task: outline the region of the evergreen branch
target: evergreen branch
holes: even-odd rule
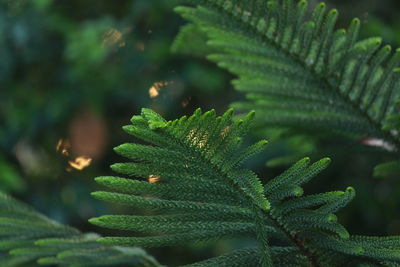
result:
[[[347,30],[334,30],[338,14],[337,10],[326,11],[326,4],[320,3],[308,17],[307,1],[302,0],[295,4],[292,0],[272,1],[213,0],[195,0],[187,2],[199,5],[195,8],[189,7],[177,7],[176,11],[193,23],[192,30],[200,31],[208,37],[208,59],[217,62],[220,67],[227,69],[240,77],[234,83],[236,89],[247,94],[249,102],[233,104],[239,109],[256,109],[262,122],[269,125],[278,126],[300,127],[337,132],[359,138],[366,137],[384,140],[383,149],[399,151],[400,147],[399,125],[393,128],[393,117],[398,117],[399,109],[396,99],[400,98],[400,77],[398,69],[400,62],[400,49],[392,53],[390,46],[381,46],[381,38],[357,39],[361,21],[354,19]],[[176,39],[173,50],[178,52],[188,42],[184,31]]]
[[[141,115],[133,117],[131,126],[123,127],[127,132],[148,143],[148,145],[128,144],[117,147],[116,152],[130,158],[132,162],[113,165],[113,170],[132,177],[128,179],[119,177],[100,177],[95,180],[116,192],[94,192],[94,196],[100,199],[153,211],[150,215],[108,215],[89,220],[94,224],[104,227],[142,234],[141,236],[125,237],[105,237],[98,241],[107,244],[152,247],[177,245],[188,242],[246,235],[258,240],[258,247],[240,250],[195,264],[192,266],[231,265],[230,257],[244,256],[237,263],[252,265],[256,259],[260,266],[273,266],[288,261],[287,266],[333,266],[331,262],[374,263],[400,263],[400,255],[394,252],[400,250],[400,237],[377,238],[351,236],[338,221],[334,213],[346,206],[355,197],[355,190],[349,186],[345,192],[339,191],[304,196],[302,185],[308,182],[329,165],[330,160],[326,158],[311,164],[308,158],[301,160],[279,176],[262,185],[254,173],[241,167],[244,159],[262,150],[267,142],[263,141],[246,148],[241,148],[244,134],[248,131],[253,115],[246,116],[241,120],[231,121],[232,114],[231,110],[220,117],[216,116],[214,111],[203,113],[198,109],[192,116],[168,122],[152,111],[144,109]],[[291,260],[278,258],[277,251],[283,251],[271,242],[271,237],[281,241],[295,256]],[[257,251],[256,255],[248,256],[249,251]]]
[[[116,266],[161,266],[155,259],[148,255],[144,250],[136,248],[128,248],[102,245],[95,241],[101,236],[93,233],[88,233],[84,234],[73,228],[59,224],[53,221],[26,205],[10,197],[3,193],[0,193],[0,266],[24,266],[36,261],[40,265],[95,266],[101,265]]]
[[[144,178],[157,175],[157,182],[132,189],[122,189],[133,194],[99,192],[93,193],[97,198],[126,204],[136,207],[147,207],[159,212],[170,212],[172,216],[157,215],[153,217],[135,217],[134,222],[126,217],[102,217],[90,220],[92,223],[102,226],[119,229],[162,233],[158,236],[144,237],[112,237],[100,239],[104,242],[114,244],[139,244],[143,246],[155,246],[170,245],[185,241],[196,240],[204,240],[234,235],[262,233],[260,245],[264,252],[263,266],[271,266],[271,260],[269,256],[269,246],[265,246],[266,236],[275,231],[268,226],[255,222],[253,215],[261,210],[269,210],[269,204],[263,193],[263,188],[259,180],[251,171],[240,168],[240,164],[247,158],[262,150],[266,143],[262,141],[246,149],[240,147],[243,137],[248,130],[254,114],[252,113],[242,119],[231,122],[232,110],[217,118],[214,110],[203,114],[199,108],[191,117],[168,122],[152,111],[143,108],[141,116],[133,116],[132,121],[133,125],[124,127],[127,132],[152,144],[147,146],[131,144],[117,147],[116,152],[135,160],[131,163],[112,165],[115,171],[125,174]],[[96,179],[112,188],[121,188],[121,184],[133,183],[121,178],[111,177]],[[164,222],[153,228],[145,221],[150,220]],[[151,190],[156,198],[148,198],[140,195],[149,193]],[[184,187],[189,193],[179,193]],[[224,197],[217,196],[225,191]],[[242,152],[241,157],[235,157]]]

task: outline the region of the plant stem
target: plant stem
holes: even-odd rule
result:
[[[285,226],[278,221],[271,213],[263,211],[263,214],[267,216],[270,220],[274,222],[279,229],[288,237],[304,256],[306,256],[310,264],[310,267],[320,267],[320,266],[317,261],[316,255],[308,248],[304,245],[303,241],[296,238],[296,236],[291,234],[285,227]]]

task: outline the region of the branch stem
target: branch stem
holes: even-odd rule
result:
[[[320,265],[318,264],[316,255],[308,248],[305,246],[303,241],[298,239],[295,235],[291,234],[289,230],[287,230],[285,226],[278,221],[270,212],[267,212],[263,211],[263,214],[267,216],[270,220],[274,222],[277,227],[286,235],[299,250],[303,255],[307,257],[308,261],[309,261],[310,267],[320,267]]]

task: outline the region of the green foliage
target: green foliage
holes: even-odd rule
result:
[[[92,224],[118,231],[118,236],[101,237],[93,233],[82,234],[77,229],[59,224],[0,192],[0,266],[58,265],[79,266],[106,265],[161,266],[158,262],[138,247],[180,246],[187,243],[234,238],[255,241],[249,245],[241,244],[225,254],[188,265],[197,266],[400,266],[400,236],[378,237],[351,235],[335,215],[355,197],[355,190],[350,186],[345,190],[305,195],[304,186],[330,164],[328,157],[311,164],[309,158],[298,159],[318,147],[318,140],[306,134],[320,132],[335,133],[366,144],[383,148],[397,160],[376,166],[374,173],[377,177],[399,176],[398,153],[400,149],[400,49],[392,53],[390,46],[382,46],[380,38],[359,39],[360,20],[354,18],[347,30],[334,28],[339,14],[336,10],[327,11],[323,2],[310,11],[306,0],[279,0],[190,0],[188,5],[176,8],[177,12],[192,23],[183,26],[172,47],[173,51],[207,58],[239,77],[233,83],[236,89],[246,95],[248,101],[232,104],[240,110],[256,110],[258,131],[279,138],[295,133],[285,146],[296,153],[275,153],[278,157],[269,156],[268,167],[298,162],[275,178],[263,180],[245,165],[247,160],[263,151],[268,141],[262,140],[250,146],[243,140],[254,122],[255,111],[235,118],[231,109],[218,118],[214,110],[204,113],[199,109],[191,116],[169,122],[150,109],[143,109],[124,130],[136,138],[136,142],[118,146],[115,151],[130,161],[112,165],[113,171],[128,177],[104,176],[95,179],[109,190],[92,193],[98,199],[127,206],[120,215],[108,215],[90,219]],[[141,95],[141,104],[151,102],[157,110],[165,110],[166,104],[134,91],[113,93],[115,88],[130,88],[130,81],[140,81],[134,86],[147,90],[154,81],[150,73],[163,72],[160,61],[164,60],[169,71],[160,84],[172,84],[177,95],[182,94],[183,82],[175,79],[169,63],[165,58],[166,44],[157,37],[151,37],[157,42],[148,42],[149,36],[158,24],[142,29],[135,26],[146,20],[164,22],[151,15],[143,15],[142,11],[151,8],[150,1],[138,1],[130,5],[131,12],[124,13],[128,2],[116,9],[115,14],[99,17],[91,13],[91,19],[80,21],[81,13],[74,17],[64,17],[59,6],[47,0],[9,2],[0,6],[0,19],[4,25],[0,30],[7,38],[0,42],[0,52],[5,58],[0,64],[0,78],[10,90],[3,96],[18,95],[0,107],[10,107],[3,120],[6,126],[0,132],[3,147],[8,147],[8,155],[26,130],[21,109],[46,113],[51,125],[82,103],[97,107],[105,98],[117,98],[126,104],[133,104],[134,96]],[[214,71],[193,65],[180,66],[196,84],[209,92],[223,81]],[[23,190],[24,184],[17,173],[7,164],[0,164],[0,172],[7,178],[3,182],[7,190]],[[54,39],[63,50],[37,48],[48,39]],[[31,94],[35,100],[26,101],[26,90],[32,83],[40,89],[41,94]],[[36,69],[37,62],[47,62],[44,74],[25,72],[26,68]],[[71,94],[53,92],[59,78]],[[131,68],[143,60],[149,63],[142,73]],[[12,83],[12,76],[18,77],[19,73],[31,73],[19,83]],[[159,1],[163,7],[173,6],[172,2]],[[38,29],[45,29],[44,34],[37,34]],[[49,108],[43,108],[43,103],[51,103]],[[121,71],[121,65],[126,65],[128,70]],[[26,134],[35,136],[34,130]]]
[[[22,179],[18,174],[17,170],[2,157],[0,155],[0,173],[2,174],[2,178],[0,181],[0,187],[1,187],[3,191],[22,191],[25,187],[24,181]]]
[[[374,168],[374,176],[377,177],[381,178],[392,177],[396,177],[400,172],[400,161],[391,161],[393,162],[383,163],[379,165]]]
[[[106,244],[152,247],[176,245],[189,242],[236,236],[250,236],[258,240],[259,247],[235,251],[230,254],[207,260],[190,266],[308,266],[355,266],[359,264],[379,264],[390,266],[400,262],[400,237],[379,238],[375,237],[351,236],[333,214],[347,205],[355,195],[354,189],[350,187],[343,192],[339,191],[304,196],[302,186],[328,166],[330,160],[326,158],[312,164],[308,158],[303,159],[282,174],[263,185],[253,172],[242,167],[244,161],[263,150],[267,142],[261,141],[247,147],[240,146],[253,119],[254,111],[239,119],[231,121],[232,109],[219,118],[213,110],[202,114],[200,108],[191,116],[168,122],[151,110],[143,109],[141,115],[132,117],[132,125],[125,126],[123,130],[148,144],[130,143],[114,148],[117,153],[132,161],[112,165],[112,169],[131,178],[111,177],[98,177],[96,181],[117,192],[94,192],[94,196],[99,199],[152,211],[152,215],[108,215],[89,220],[94,224],[113,229],[123,230],[142,235],[134,237],[103,237],[99,241]],[[279,240],[279,247],[274,240]]]
[[[239,1],[200,0],[187,2],[198,4],[198,7],[179,7],[175,10],[194,24],[196,28],[208,36],[207,44],[214,52],[208,55],[208,59],[216,62],[220,66],[239,76],[233,83],[236,89],[245,93],[248,101],[234,104],[235,108],[258,111],[259,120],[265,125],[292,127],[316,131],[324,130],[358,138],[365,137],[383,140],[381,147],[393,151],[400,149],[399,122],[399,106],[396,101],[400,96],[400,81],[399,77],[400,49],[391,54],[391,46],[381,46],[381,38],[370,38],[359,41],[360,19],[354,19],[348,29],[334,29],[338,15],[338,10],[327,10],[324,3],[318,4],[313,11],[309,12],[307,0],[303,0],[296,2],[291,0],[273,1]],[[174,50],[179,52],[185,45],[184,38],[187,31],[182,31],[174,43]]]
[[[99,238],[99,234],[89,233],[84,234],[73,228],[59,224],[51,220],[20,202],[0,192],[0,266],[29,266],[33,262],[42,265],[77,266],[97,266],[101,265],[112,266],[122,265],[127,266],[160,266],[152,257],[147,255],[142,249],[102,245],[95,241]]]
[[[7,164],[18,170],[17,174],[23,176],[29,190],[21,189],[25,196],[34,199],[43,188],[43,184],[38,185],[39,190],[33,190],[38,180],[55,180],[55,174],[63,170],[64,158],[54,156],[54,148],[59,138],[70,138],[73,122],[88,111],[108,122],[106,126],[111,129],[120,126],[118,120],[131,115],[132,110],[139,110],[144,106],[156,105],[162,109],[182,111],[181,103],[190,93],[182,87],[183,83],[202,92],[206,86],[191,81],[189,77],[198,77],[200,73],[212,73],[214,82],[210,90],[224,88],[225,79],[222,71],[216,72],[195,62],[172,57],[169,52],[169,47],[174,36],[182,21],[173,11],[174,1],[155,0],[149,1],[98,2],[94,0],[66,2],[46,0],[1,0],[0,5],[0,81],[2,87],[0,94],[0,155],[6,159]],[[38,168],[37,172],[26,169],[23,160],[15,154],[16,148],[22,143],[31,146],[38,165],[46,165],[50,168]],[[153,99],[149,97],[148,89],[156,82],[174,82]],[[64,216],[69,217],[76,216],[65,209]],[[55,194],[54,187],[48,186],[47,190]],[[165,24],[164,17],[168,17],[169,24]],[[64,176],[70,176],[70,173],[63,172]],[[14,189],[3,187],[5,191]]]

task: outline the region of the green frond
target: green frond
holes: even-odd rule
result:
[[[315,235],[309,235],[311,242],[318,245],[319,247],[331,250],[340,253],[362,258],[369,258],[374,261],[389,261],[398,264],[400,256],[399,251],[400,239],[397,237],[388,237],[388,240],[384,237],[372,237],[352,236],[346,241],[335,238],[335,237],[320,233],[315,233]],[[393,266],[392,264],[387,266]]]
[[[189,24],[182,27],[181,28],[178,36],[176,36],[174,43],[171,47],[171,52],[178,52],[178,50],[180,54],[194,55],[200,57],[202,57],[208,54],[213,52],[210,47],[206,45],[207,37],[195,24]]]
[[[254,266],[258,266],[259,262],[260,255],[260,251],[257,249],[248,248],[250,249],[245,249],[237,250],[233,252],[224,255],[199,262],[193,264],[185,265],[185,267],[205,267],[228,266],[233,267]],[[275,266],[286,266],[290,267],[301,266],[307,266],[307,260],[302,256],[298,254],[296,248],[290,247],[271,247],[271,253],[273,257],[274,261],[273,262]]]
[[[135,248],[127,248],[102,245],[95,241],[101,236],[92,233],[84,234],[71,227],[65,226],[53,221],[26,205],[18,201],[3,193],[0,193],[0,266],[28,266],[35,262],[40,265],[94,266],[101,264],[112,266],[124,264],[126,266],[161,266],[151,256],[147,255],[145,251]]]
[[[244,136],[249,130],[254,113],[232,120],[232,109],[219,118],[213,110],[204,113],[199,109],[191,116],[168,122],[152,111],[145,109],[140,116],[133,117],[131,126],[124,127],[128,133],[149,144],[124,144],[115,149],[117,153],[128,158],[130,162],[111,165],[113,170],[130,177],[126,178],[112,176],[98,177],[96,181],[115,192],[96,192],[92,195],[99,199],[132,207],[138,210],[146,210],[146,215],[107,215],[89,220],[93,224],[103,227],[125,231],[130,234],[113,237],[103,237],[98,242],[108,245],[155,247],[180,245],[185,243],[243,236],[252,237],[258,241],[258,248],[240,250],[188,266],[274,266],[322,266],[326,263],[336,262],[373,264],[379,261],[400,262],[400,257],[393,252],[400,247],[395,237],[388,239],[354,237],[350,235],[334,213],[347,205],[355,197],[355,190],[350,187],[345,190],[311,195],[306,195],[302,186],[316,176],[329,165],[331,159],[325,158],[313,163],[307,158],[302,159],[280,175],[262,185],[256,174],[240,165],[248,158],[264,149],[266,140],[245,148],[240,147]],[[284,248],[271,245],[271,237],[288,246]],[[378,257],[374,253],[374,248],[383,253]]]
[[[220,256],[203,261],[192,264],[187,265],[184,267],[204,267],[227,266],[237,267],[246,266],[257,266],[259,262],[260,255],[258,249],[245,249],[241,250],[237,250],[231,253]]]
[[[252,230],[245,229],[240,231],[228,229],[220,229],[216,229],[185,232],[177,234],[169,234],[153,236],[139,237],[104,237],[97,240],[102,243],[111,245],[116,244],[126,246],[133,246],[150,248],[152,247],[175,246],[178,244],[190,243],[195,243],[199,241],[214,241],[221,238],[226,237],[245,236],[249,236]]]
[[[105,237],[99,241],[109,244],[145,246],[146,247],[175,245],[179,243],[235,236],[249,235],[254,237],[258,232],[267,235],[276,232],[274,228],[256,222],[253,215],[261,210],[268,211],[269,204],[264,195],[264,189],[256,174],[242,167],[242,163],[250,157],[262,151],[267,141],[261,141],[247,148],[241,148],[242,140],[248,131],[254,116],[254,111],[236,120],[232,120],[233,111],[229,110],[219,118],[213,110],[204,113],[199,109],[191,116],[172,121],[166,121],[151,110],[143,109],[141,115],[132,117],[132,125],[124,127],[129,133],[151,145],[125,144],[114,149],[117,153],[128,158],[133,162],[115,164],[111,167],[116,172],[148,181],[127,179],[118,177],[98,177],[96,181],[118,192],[96,192],[92,194],[97,198],[137,208],[151,210],[157,214],[153,216],[104,216],[89,221],[100,226],[122,230],[152,234],[146,237]],[[269,265],[268,247],[263,247],[264,242],[260,242],[266,254],[263,264]]]
[[[132,195],[115,193],[105,192],[95,192],[91,194],[98,199],[110,202],[126,205],[137,208],[143,208],[148,210],[170,212],[176,211],[177,212],[213,212],[215,211],[227,214],[227,215],[232,214],[243,217],[248,217],[252,215],[247,208],[243,208],[239,206],[225,205],[209,203],[202,202],[188,201],[183,201],[167,200],[155,198],[147,197],[141,197]]]
[[[400,262],[400,254],[398,253],[400,246],[399,237],[365,237],[351,236],[343,226],[337,221],[337,217],[333,214],[347,205],[355,196],[355,191],[352,187],[348,187],[344,192],[340,191],[311,195],[297,195],[292,194],[290,198],[282,197],[277,197],[276,192],[280,192],[279,188],[284,188],[291,189],[299,180],[299,185],[313,177],[326,167],[329,163],[329,159],[324,159],[313,164],[309,165],[309,158],[301,160],[281,175],[265,184],[265,190],[267,197],[271,202],[271,208],[269,217],[278,224],[280,228],[287,232],[292,233],[301,240],[305,240],[306,247],[316,252],[315,257],[320,264],[326,263],[327,266],[356,266],[356,260],[363,263],[375,264],[379,261],[386,261],[394,263]],[[339,258],[345,259],[341,265]],[[318,251],[326,251],[319,255]],[[353,261],[353,265],[346,265]],[[273,196],[275,201],[268,197]],[[273,190],[267,188],[271,186]],[[380,253],[379,257],[376,253]]]
[[[298,209],[302,209],[316,207],[320,206],[324,204],[339,200],[343,196],[344,192],[342,191],[337,191],[335,192],[330,192],[313,195],[302,196],[301,198],[294,198],[286,201],[276,206],[276,210],[281,214],[286,214],[290,212]]]
[[[198,183],[194,183],[188,182],[184,184],[176,184],[172,185],[167,183],[150,183],[146,181],[141,181],[116,177],[97,177],[96,180],[98,183],[103,185],[118,192],[145,196],[147,194],[158,197],[173,200],[194,201],[200,197],[206,197],[213,200],[216,203],[229,205],[234,204],[240,205],[244,198],[238,198],[234,192],[228,188],[218,184],[205,181]],[[181,192],[181,194],[177,195],[177,191]]]
[[[346,190],[338,199],[330,201],[330,202],[325,204],[319,208],[318,207],[318,211],[326,213],[331,213],[336,212],[347,205],[355,196],[355,191],[352,187],[348,187]]]
[[[190,231],[206,231],[216,229],[223,231],[228,231],[234,233],[254,233],[256,230],[252,222],[241,222],[230,221],[229,218],[224,218],[222,215],[219,219],[215,213],[208,217],[209,214],[205,213],[196,213],[194,214],[188,213],[181,215],[137,216],[126,216],[122,215],[110,216],[104,216],[90,220],[91,223],[104,227],[137,232],[152,233],[176,233]],[[269,230],[273,232],[273,228]]]
[[[380,139],[389,145],[381,148],[392,150],[400,150],[399,119],[395,124],[391,118],[399,115],[400,110],[396,101],[400,96],[400,77],[399,73],[400,59],[400,49],[391,52],[391,46],[382,46],[381,38],[376,37],[359,40],[360,19],[353,19],[347,30],[335,28],[338,15],[338,10],[328,10],[324,3],[318,4],[313,10],[309,10],[307,1],[263,1],[253,0],[247,1],[193,0],[188,2],[196,7],[180,6],[175,9],[182,17],[191,22],[190,27],[202,32],[202,36],[207,35],[209,51],[202,49],[201,55],[206,54],[208,59],[239,76],[233,83],[236,89],[246,94],[247,102],[236,103],[232,106],[239,109],[258,111],[258,120],[266,125],[323,130],[360,138],[367,137]],[[174,45],[174,51],[189,51],[184,47],[191,43],[185,34],[194,34],[185,28],[180,34]],[[195,55],[203,45],[191,46]]]
[[[264,186],[266,195],[268,199],[272,201],[277,200],[291,196],[302,195],[302,190],[298,187],[300,186],[316,176],[320,172],[328,166],[330,162],[330,158],[326,158],[314,163],[310,166],[308,165],[310,160],[309,158],[305,158],[299,161],[281,175],[274,179],[270,181]],[[285,194],[283,193],[289,192],[289,187],[293,193],[288,196],[282,195],[280,193]]]

